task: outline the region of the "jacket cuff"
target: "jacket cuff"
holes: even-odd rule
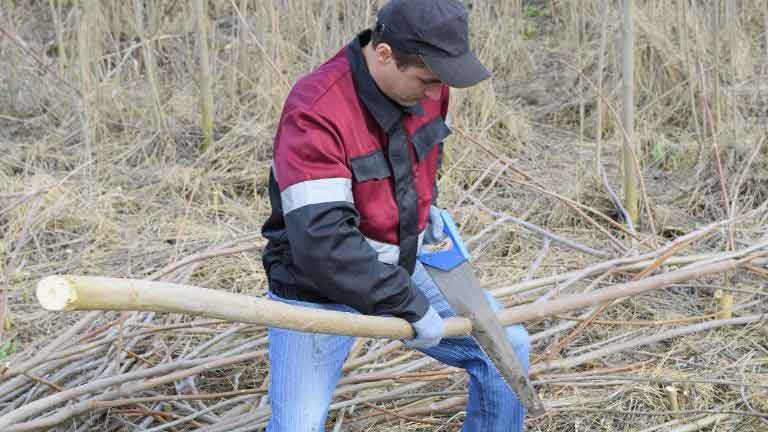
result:
[[[410,281],[410,289],[413,293],[412,302],[409,308],[405,309],[401,317],[411,323],[417,322],[418,321],[425,317],[430,307],[430,305],[426,297],[420,289],[414,285],[412,281]]]

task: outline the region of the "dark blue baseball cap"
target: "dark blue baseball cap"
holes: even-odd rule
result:
[[[419,55],[430,69],[444,82],[452,87],[463,88],[472,86],[490,77],[490,73],[471,50],[469,44],[468,12],[460,0],[391,0],[378,12],[376,29],[382,32],[383,37],[394,48],[404,53]]]

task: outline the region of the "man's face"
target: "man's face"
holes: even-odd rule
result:
[[[425,97],[436,100],[440,98],[443,82],[431,71],[425,67],[409,66],[402,68],[398,67],[390,51],[381,52],[377,49],[380,65],[377,82],[382,92],[397,103],[403,106],[414,106]]]

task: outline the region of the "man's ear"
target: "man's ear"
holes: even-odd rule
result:
[[[377,60],[383,64],[386,64],[393,60],[392,49],[390,45],[386,43],[380,43],[375,47],[375,51]]]

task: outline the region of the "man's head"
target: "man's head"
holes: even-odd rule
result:
[[[422,97],[438,98],[443,84],[461,88],[471,86],[489,77],[490,73],[469,49],[468,22],[467,12],[460,0],[392,0],[379,11],[371,42],[372,56],[369,67],[382,91],[395,101],[405,106],[415,105]]]

